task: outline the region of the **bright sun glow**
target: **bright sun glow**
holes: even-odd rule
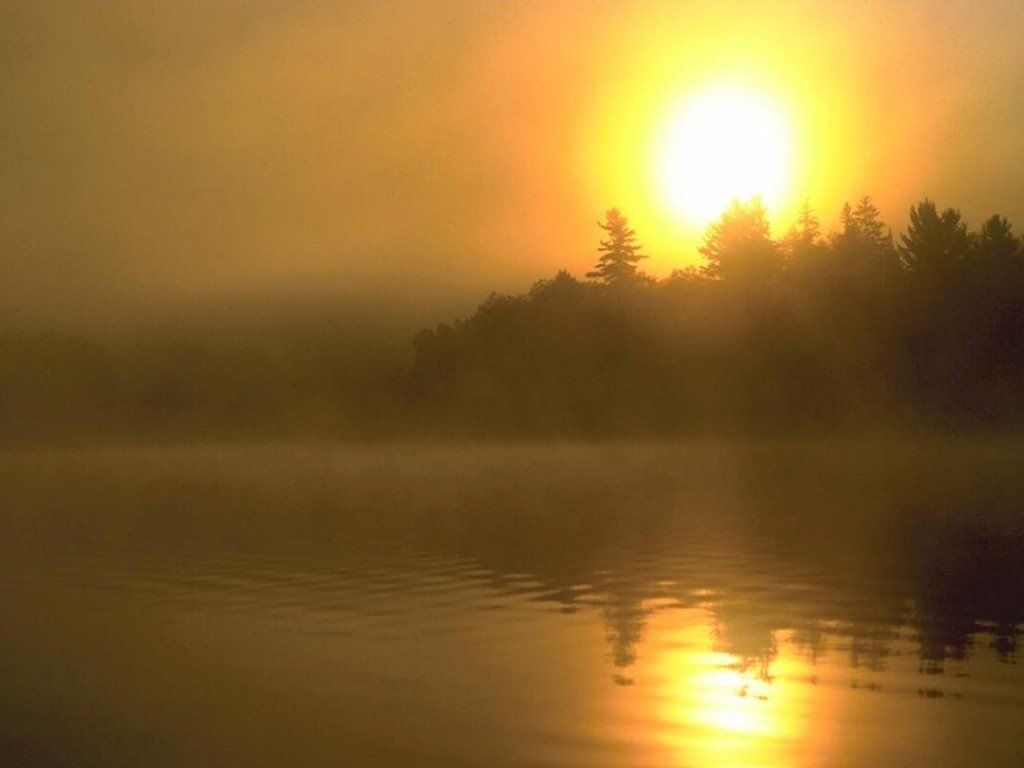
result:
[[[769,207],[780,205],[788,192],[792,150],[792,129],[782,109],[758,92],[737,87],[717,86],[700,92],[686,102],[667,120],[655,158],[659,178],[668,203],[673,210],[694,224],[703,226],[717,217],[733,198],[745,200],[759,195]]]

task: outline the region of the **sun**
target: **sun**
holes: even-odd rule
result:
[[[792,129],[783,108],[756,90],[730,85],[714,85],[696,93],[673,111],[665,121],[655,153],[655,168],[667,206],[692,224],[703,226],[717,217],[734,198],[744,201],[759,195],[769,208],[782,204],[788,192],[793,144]]]

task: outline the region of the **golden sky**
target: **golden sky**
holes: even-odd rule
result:
[[[692,95],[720,83],[760,97],[782,116],[793,140],[785,194],[770,209],[775,226],[784,231],[798,202],[808,197],[828,226],[845,199],[871,193],[894,228],[902,228],[909,205],[926,194],[962,209],[970,223],[999,210],[1024,229],[1024,4],[997,2],[887,2],[485,3],[5,3],[0,10],[0,176],[2,183],[0,279],[8,289],[4,323],[47,321],[72,326],[120,313],[122,323],[149,313],[312,299],[436,313],[494,290],[516,291],[564,266],[579,275],[593,262],[597,219],[613,204],[628,214],[653,258],[644,266],[658,276],[694,261],[699,228],[671,207],[659,175],[659,136]]]

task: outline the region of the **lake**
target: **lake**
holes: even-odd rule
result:
[[[515,445],[479,444],[8,448],[0,452],[0,763],[13,766],[624,766],[718,768],[761,766],[1024,766],[1024,667],[1019,663],[1024,597],[1024,447],[1006,441],[801,442],[782,441]]]

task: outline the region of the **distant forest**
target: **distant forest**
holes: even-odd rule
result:
[[[536,283],[525,295],[491,295],[470,317],[416,333],[411,364],[400,370],[380,370],[357,350],[333,349],[329,330],[302,348],[190,344],[116,354],[83,338],[0,336],[0,423],[10,436],[70,432],[308,432],[371,436],[433,434],[508,437],[598,437],[697,434],[784,434],[888,430],[1017,431],[1024,426],[1024,252],[1007,219],[994,215],[972,232],[955,209],[942,210],[927,199],[911,208],[909,227],[895,238],[869,197],[843,208],[838,231],[825,235],[807,204],[789,233],[773,238],[761,201],[734,202],[707,231],[699,250],[703,263],[656,280],[642,272],[643,248],[624,214],[613,208],[604,216],[594,268],[581,280],[564,271]]]

